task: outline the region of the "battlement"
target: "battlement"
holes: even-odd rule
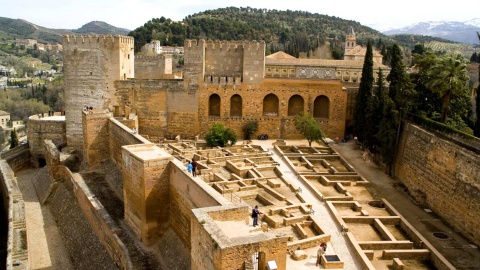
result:
[[[114,35],[64,35],[62,38],[62,44],[65,45],[72,44],[72,43],[77,45],[83,43],[110,43],[129,44],[134,45],[134,38],[129,36],[118,35],[112,36]]]
[[[184,42],[184,49],[188,48],[203,47],[204,47],[205,41],[204,39],[197,40],[187,39]]]
[[[163,59],[167,56],[163,54],[159,54],[157,55],[135,55],[135,59],[144,60],[152,60]],[[171,55],[169,55],[170,57],[168,58],[171,58]]]
[[[235,50],[239,48],[243,48],[243,44],[241,42],[231,41],[212,41],[210,40],[206,42],[206,49],[211,50]]]
[[[217,85],[241,85],[243,80],[243,79],[240,75],[238,76],[221,76],[205,75],[204,78],[204,83],[208,84]]]
[[[264,50],[265,46],[265,41],[254,41],[256,40],[250,41],[221,41],[215,40],[217,41],[210,40],[206,41],[203,39],[198,40],[185,40],[184,45],[184,49],[186,50],[190,48],[195,49],[201,48],[203,47],[210,50],[232,50],[241,48],[245,50],[249,50],[253,51],[255,50],[260,51]]]

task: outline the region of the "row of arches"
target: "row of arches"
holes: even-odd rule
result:
[[[313,106],[313,116],[316,118],[329,118],[329,112],[330,102],[327,96],[321,95],[315,98]],[[277,96],[271,93],[265,96],[263,100],[263,116],[279,116],[279,100]],[[298,95],[293,95],[288,102],[288,116],[294,116],[304,112],[305,102],[302,96]],[[230,99],[230,117],[243,117],[243,98],[238,94],[234,94]],[[209,96],[208,111],[208,115],[211,117],[220,117],[221,105],[221,97],[217,94],[213,94]]]

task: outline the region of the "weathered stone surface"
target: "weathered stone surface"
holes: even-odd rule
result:
[[[480,245],[480,218],[480,202],[479,198],[480,192],[480,156],[476,153],[456,144],[451,141],[443,139],[425,130],[411,124],[406,124],[400,142],[396,167],[396,175],[406,186],[416,201],[425,204],[477,245]]]
[[[292,258],[295,260],[302,260],[307,258],[307,254],[302,250],[295,250],[293,253]]]

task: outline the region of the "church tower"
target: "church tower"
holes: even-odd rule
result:
[[[351,50],[356,47],[356,36],[352,26],[350,26],[348,32],[346,36],[345,49],[344,53],[346,54]]]

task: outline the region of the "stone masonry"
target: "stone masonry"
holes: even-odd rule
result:
[[[417,202],[426,205],[430,208],[477,245],[480,245],[480,234],[478,229],[480,225],[480,201],[478,200],[480,192],[480,159],[479,155],[451,141],[440,138],[434,134],[418,127],[407,123],[401,138],[396,166],[396,176],[403,182]]]

